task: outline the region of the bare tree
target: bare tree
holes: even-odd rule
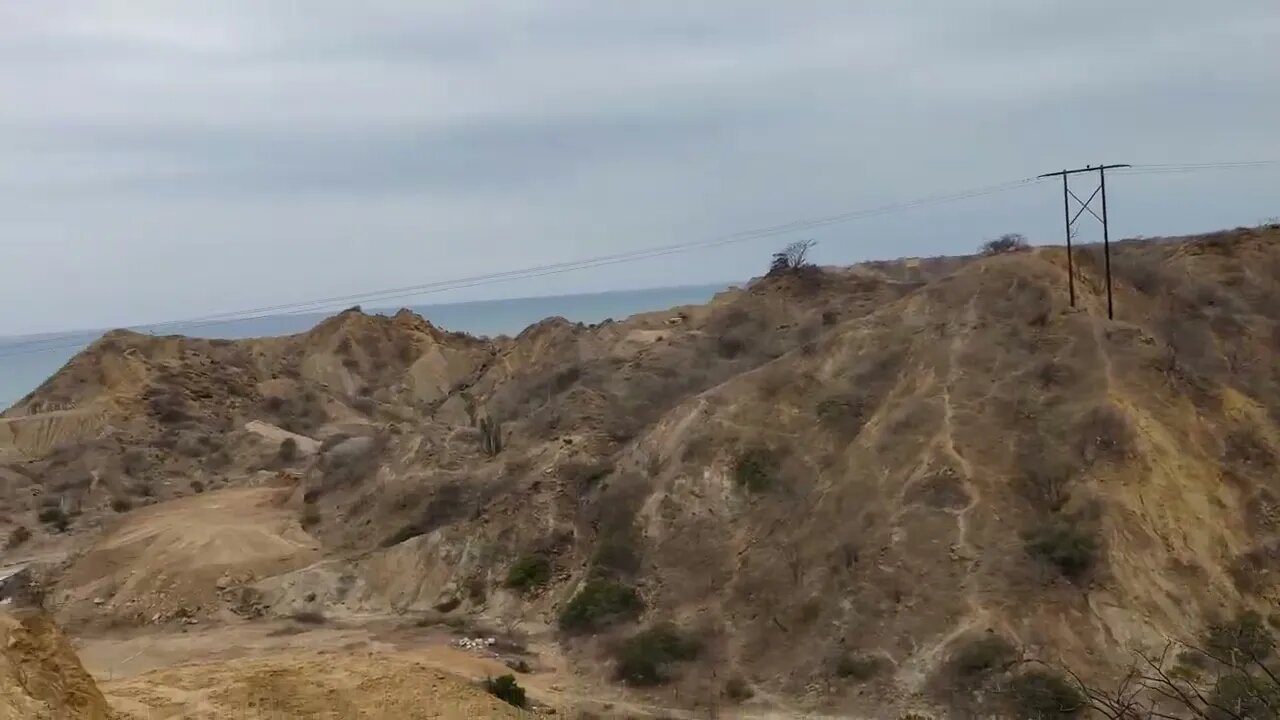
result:
[[[811,265],[806,258],[810,250],[817,244],[816,240],[809,239],[790,243],[782,250],[773,254],[769,272],[770,276],[787,272],[792,272]]]
[[[1009,253],[1027,250],[1030,246],[1025,236],[1019,233],[1006,233],[996,239],[985,242],[982,246],[982,253],[988,255],[993,255]]]
[[[1211,626],[1200,643],[1169,641],[1159,654],[1140,653],[1114,688],[1088,684],[1073,672],[1067,671],[1086,698],[1090,709],[1109,720],[1175,720],[1182,718],[1209,720],[1275,720],[1280,717],[1280,678],[1271,660],[1274,654],[1275,640],[1256,613],[1243,613],[1236,620]]]

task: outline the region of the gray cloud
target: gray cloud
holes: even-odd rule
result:
[[[0,315],[0,334],[167,319],[429,281],[684,241],[1021,177],[1055,167],[1109,160],[1154,163],[1276,158],[1280,73],[1274,50],[1280,31],[1274,0],[1237,0],[1229,10],[1187,0],[896,2],[722,0],[633,2],[336,2],[52,0],[0,8],[0,289],[0,303],[23,311]],[[1048,241],[1058,238],[1056,194],[1044,186],[817,231],[823,262],[970,250],[981,238],[1014,229]],[[1273,171],[1119,178],[1114,188],[1117,224],[1125,234],[1159,234],[1247,223],[1276,213]],[[772,242],[455,293],[439,300],[744,278],[757,271]]]

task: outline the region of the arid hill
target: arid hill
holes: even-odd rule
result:
[[[740,705],[730,716],[777,711],[887,716],[911,708],[973,709],[1006,700],[971,677],[1007,653],[1067,664],[1087,679],[1112,674],[1136,650],[1194,634],[1212,619],[1244,609],[1273,613],[1280,554],[1280,230],[1260,227],[1191,238],[1129,241],[1112,246],[1116,318],[1107,320],[1101,248],[1076,250],[1078,308],[1068,307],[1065,250],[1040,248],[1005,254],[776,272],[708,303],[589,326],[549,318],[513,338],[479,339],[443,331],[405,310],[390,318],[350,309],[302,335],[233,342],[111,332],[0,418],[0,501],[7,503],[8,562],[29,559],[49,590],[46,602],[74,632],[160,632],[194,623],[230,627],[259,618],[319,616],[346,623],[391,616],[499,628],[524,638],[587,695],[676,708]]]

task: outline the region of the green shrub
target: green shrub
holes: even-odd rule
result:
[[[1244,719],[1253,720],[1274,720],[1277,716],[1276,706],[1280,701],[1280,687],[1269,678],[1242,671],[1225,672],[1217,678],[1207,699],[1210,710],[1229,709],[1228,711],[1202,715],[1210,718],[1226,720]]]
[[[540,553],[535,553],[523,556],[516,560],[510,568],[507,575],[506,582],[507,587],[522,590],[529,590],[545,584],[552,578],[552,563],[548,557]]]
[[[1009,690],[1010,696],[1020,713],[1020,717],[1042,720],[1065,720],[1079,716],[1086,707],[1086,699],[1082,692],[1060,675],[1043,669],[1033,669],[1016,676],[1010,681]]]
[[[746,449],[739,454],[733,465],[733,475],[736,482],[750,492],[762,492],[770,488],[774,482],[778,463],[776,455],[771,449],[763,446],[754,446]]]
[[[1074,580],[1082,578],[1095,564],[1099,551],[1099,544],[1095,534],[1088,529],[1066,519],[1059,518],[1052,520],[1028,534],[1026,538],[1026,547],[1030,554],[1052,564],[1065,576]]]
[[[647,686],[661,684],[670,679],[670,666],[677,662],[691,660],[697,657],[702,647],[697,640],[683,635],[674,625],[663,623],[638,633],[621,644],[616,651],[615,678],[635,686]]]
[[[866,654],[853,655],[848,653],[838,654],[833,662],[835,674],[839,677],[864,682],[873,678],[887,667],[887,661],[882,657]]]
[[[527,706],[526,692],[518,683],[513,675],[508,674],[496,678],[485,679],[484,688],[491,694],[509,704],[522,709]]]
[[[1275,639],[1268,630],[1260,613],[1251,610],[1240,613],[1234,620],[1211,624],[1204,634],[1205,650],[1215,657],[1233,664],[1241,664],[1256,659],[1260,661],[1266,659],[1273,653],[1275,646]]]
[[[559,624],[562,629],[568,631],[580,631],[602,626],[613,621],[636,618],[644,609],[643,601],[632,587],[607,578],[595,578],[588,581],[569,602],[559,616]]]

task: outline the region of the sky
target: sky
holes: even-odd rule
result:
[[[1179,164],[1280,158],[1280,9],[1274,0],[968,0],[804,0],[650,0],[624,3],[593,0],[306,0],[45,0],[0,4],[0,308],[0,335],[163,321],[472,276],[678,243],[697,243],[743,231],[993,184],[1089,163]],[[982,240],[1013,230],[1049,243],[1062,237],[1061,186],[1041,183],[978,198],[658,258],[400,300],[403,304],[746,279],[762,271],[773,248],[789,239],[813,237],[819,262],[971,252]],[[1117,177],[1108,184],[1114,236],[1178,234],[1253,223],[1280,214],[1280,169],[1272,168]]]

